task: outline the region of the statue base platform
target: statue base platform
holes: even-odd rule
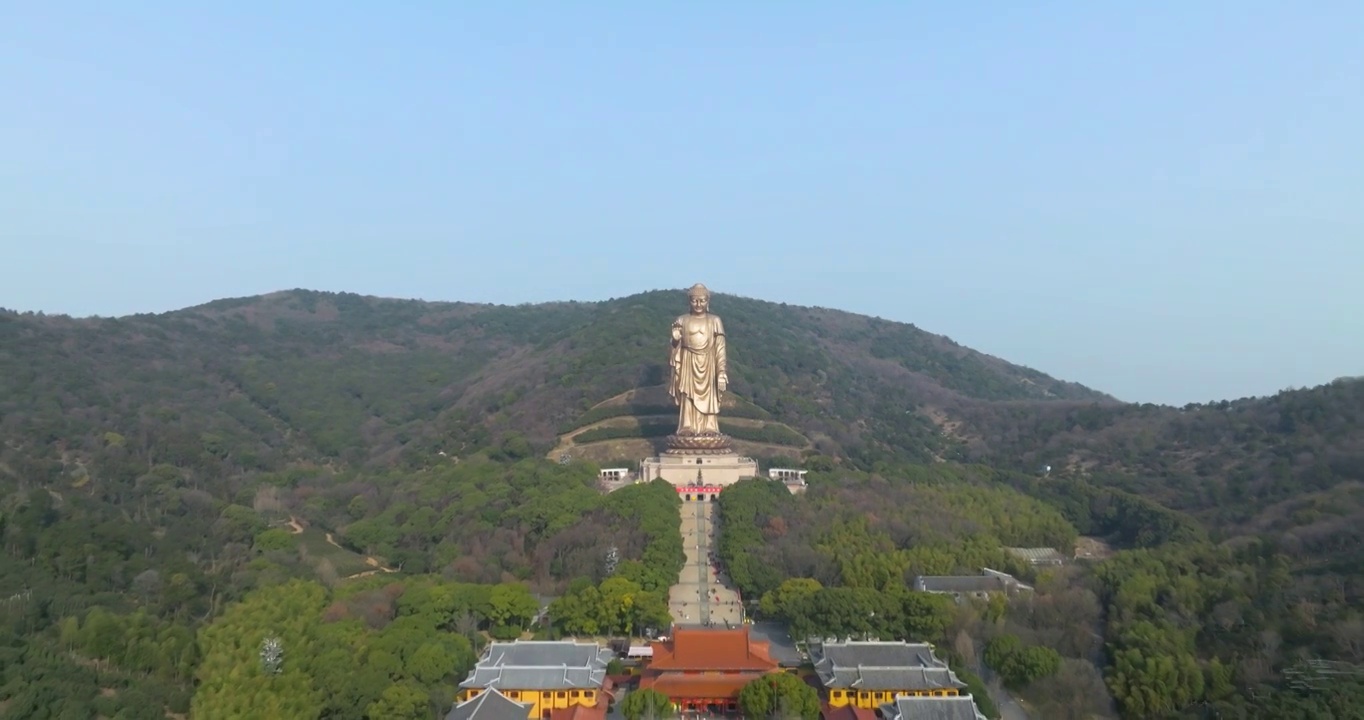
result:
[[[708,448],[691,449],[670,447],[664,454],[642,460],[640,480],[646,482],[661,478],[678,488],[678,493],[698,497],[705,495],[710,499],[723,488],[744,479],[759,476],[758,464],[751,458],[740,456],[728,448],[728,438],[724,438],[727,446],[719,452]]]
[[[664,453],[670,455],[722,455],[733,454],[730,436],[719,433],[709,433],[707,434],[676,434],[667,436],[665,441],[668,449]]]

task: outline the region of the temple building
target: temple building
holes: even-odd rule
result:
[[[853,708],[873,712],[882,706],[904,696],[948,697],[957,696],[965,686],[945,662],[936,658],[930,646],[922,643],[845,641],[811,645],[810,654],[820,681],[827,693],[826,704],[830,709]]]
[[[480,693],[455,705],[445,717],[445,720],[526,720],[533,710],[533,704],[514,701],[494,688]]]
[[[670,640],[653,642],[653,656],[647,667],[641,672],[640,689],[651,688],[669,697],[680,711],[713,714],[737,712],[737,702],[740,690],[750,682],[768,673],[781,671],[778,662],[771,658],[769,643],[751,640],[749,626],[735,629],[696,629],[676,627]]]
[[[958,695],[947,697],[901,696],[893,702],[882,705],[879,710],[879,715],[882,720],[987,720],[986,716],[981,712],[970,695]]]
[[[584,720],[604,717],[608,705],[610,688],[606,678],[606,667],[612,656],[611,651],[595,644],[570,641],[516,641],[511,643],[495,642],[489,645],[475,667],[461,684],[457,703],[447,716],[447,720],[512,720],[515,705],[523,710],[518,720]]]
[[[713,500],[719,490],[734,484],[743,479],[760,476],[756,460],[730,452],[702,455],[690,455],[681,450],[671,450],[657,456],[641,460],[640,467],[641,478],[647,482],[660,477],[678,488],[679,494],[693,494],[698,499]],[[719,488],[716,490],[700,490],[696,488]]]
[[[1031,592],[1033,588],[1022,583],[1009,574],[983,567],[981,575],[973,576],[917,576],[914,582],[914,590],[921,592],[952,595],[959,603],[969,599],[986,600],[992,595],[1001,594],[1008,596]]]

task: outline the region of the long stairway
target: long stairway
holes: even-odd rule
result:
[[[714,502],[688,501],[683,504],[681,511],[681,529],[686,557],[686,563],[680,573],[678,582],[670,588],[670,608],[675,624],[684,626],[739,627],[743,615],[738,592],[730,586],[724,574],[718,572],[711,560],[716,534]]]

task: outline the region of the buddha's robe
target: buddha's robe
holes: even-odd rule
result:
[[[673,324],[673,338],[670,362],[671,370],[670,394],[679,407],[678,435],[719,433],[720,390],[719,385],[720,376],[726,374],[726,356],[725,333],[719,316],[705,313],[680,316]]]

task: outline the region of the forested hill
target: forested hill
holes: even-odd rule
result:
[[[163,709],[221,718],[259,692],[300,706],[280,717],[424,717],[447,710],[450,690],[485,637],[516,637],[533,623],[539,592],[558,596],[559,631],[617,632],[655,618],[682,561],[674,490],[646,483],[600,496],[591,463],[544,461],[559,432],[602,415],[595,403],[662,382],[668,323],[686,307],[683,292],[655,292],[604,302],[511,307],[391,300],[295,290],[155,315],[87,320],[0,311],[0,717],[163,717]],[[1010,610],[1011,624],[1034,641],[1073,636],[1068,659],[1098,665],[1127,717],[1159,717],[1280,684],[1297,662],[1318,659],[1364,662],[1364,381],[1346,380],[1269,397],[1175,408],[1132,404],[978,353],[906,324],[721,295],[713,301],[731,336],[731,381],[749,413],[787,425],[813,444],[800,458],[812,480],[805,496],[762,482],[722,497],[723,511],[752,517],[720,546],[750,598],[780,590],[785,576],[828,583],[833,597],[859,583],[901,588],[917,572],[969,572],[1007,562],[1001,544],[1068,544],[1076,534],[1098,536],[1120,550],[1112,560],[1038,588],[1044,601]],[[239,639],[267,627],[291,647],[311,647],[268,693],[259,681],[259,637]],[[601,565],[608,552],[621,561],[612,574]],[[628,597],[638,616],[618,613]]]
[[[293,291],[222,301],[175,312],[110,319],[79,319],[11,313],[0,315],[0,404],[7,436],[45,443],[59,440],[72,454],[112,433],[145,445],[149,456],[184,462],[230,452],[241,467],[270,467],[286,459],[392,460],[403,448],[421,457],[470,451],[514,432],[547,449],[557,430],[597,403],[625,390],[660,383],[666,358],[667,326],[686,306],[680,292],[651,292],[606,302],[500,306],[392,300],[331,293]],[[732,389],[817,441],[822,453],[864,461],[908,454],[926,460],[949,450],[939,425],[965,404],[984,401],[1113,401],[1101,393],[987,356],[908,325],[835,311],[719,295],[712,302],[731,335]]]
[[[594,404],[630,389],[662,382],[668,323],[686,306],[683,292],[662,290],[604,302],[501,306],[395,300],[290,290],[265,296],[218,301],[173,313],[87,320],[0,311],[0,475],[53,484],[80,482],[99,469],[95,458],[115,447],[145,467],[170,464],[210,478],[309,464],[421,468],[440,456],[463,456],[485,448],[511,447],[519,457],[552,448],[556,432],[579,421]],[[1342,481],[1364,481],[1364,383],[1348,380],[1265,398],[1175,408],[1120,403],[1102,393],[985,355],[908,325],[835,311],[717,295],[712,305],[730,332],[733,390],[813,441],[816,453],[844,466],[872,469],[879,462],[976,461],[1007,469],[1096,476],[1224,527],[1284,526],[1285,505],[1328,493]]]
[[[505,306],[420,302],[290,290],[265,296],[218,301],[173,313],[87,320],[0,311],[0,475],[46,482],[76,482],[98,470],[93,458],[116,445],[146,467],[163,464],[195,470],[204,478],[278,469],[295,464],[421,468],[439,456],[465,456],[483,448],[512,447],[519,457],[549,450],[557,432],[578,422],[593,405],[632,388],[658,385],[665,369],[666,327],[686,305],[683,292],[657,291],[604,302]],[[1244,529],[1283,522],[1281,505],[1331,491],[1340,481],[1364,481],[1364,382],[1348,380],[1265,398],[1176,407],[1119,403],[1102,393],[985,355],[909,325],[835,311],[717,295],[712,303],[730,333],[733,390],[813,441],[815,452],[845,466],[871,469],[879,462],[976,461],[1007,469],[1096,476],[1222,526]]]

